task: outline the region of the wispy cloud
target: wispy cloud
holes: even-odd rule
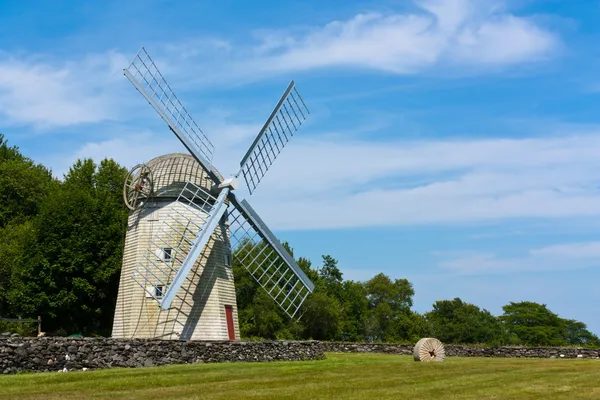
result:
[[[513,66],[551,57],[561,45],[559,37],[529,17],[517,16],[486,1],[452,0],[425,0],[416,2],[418,8],[414,12],[397,13],[367,12],[348,19],[300,30],[280,31],[264,31],[247,43],[235,43],[226,38],[207,37],[178,39],[148,45],[159,66],[175,86],[187,88],[199,84],[238,84],[249,81],[268,79],[282,73],[328,68],[351,68],[368,69],[400,74],[414,74],[438,67],[460,67],[461,73],[466,73],[469,67],[481,67],[486,71],[499,67]],[[0,116],[9,124],[32,125],[38,128],[49,128],[122,119],[132,93],[126,85],[120,72],[133,56],[112,50],[93,53],[59,61],[49,55],[33,54],[10,55],[0,52]]]
[[[490,253],[475,252],[452,255],[446,254],[447,259],[439,263],[440,269],[460,275],[472,275],[505,274],[534,271],[576,270],[598,266],[600,257],[600,242],[586,242],[582,243],[575,243],[557,244],[529,250],[525,255],[514,257],[503,257]]]
[[[119,89],[120,71],[126,59],[118,52],[108,52],[88,56],[80,59],[61,62],[50,60],[38,55],[17,57],[0,53],[0,116],[7,124],[22,125],[32,125],[38,128],[49,128],[98,122],[117,118],[119,109]]]
[[[596,172],[600,167],[600,133],[586,130],[586,134],[516,139],[434,139],[423,141],[397,140],[374,141],[364,140],[340,141],[327,135],[311,135],[295,137],[283,151],[264,178],[250,201],[275,230],[290,230],[413,225],[458,224],[516,219],[538,219],[585,218],[600,216],[600,176]],[[59,175],[78,157],[98,158],[111,157],[128,166],[168,152],[186,151],[165,126],[164,131],[137,131],[133,129],[115,133],[112,138],[82,145],[73,154],[61,157],[63,166],[55,169]],[[225,176],[236,171],[236,166],[260,125],[253,123],[236,123],[225,113],[214,112],[215,118],[202,119],[213,122],[207,130],[216,141],[215,165]]]
[[[146,103],[148,118],[154,117],[153,130],[136,128],[132,126],[113,128],[106,134],[106,139],[94,141],[85,141],[73,151],[67,154],[63,152],[56,154],[48,153],[46,157],[40,161],[53,167],[53,174],[60,179],[77,159],[90,158],[98,162],[105,158],[111,158],[116,160],[124,166],[130,168],[139,163],[144,163],[155,157],[169,153],[189,153],[167,126],[151,109]],[[232,121],[230,111],[212,108],[199,115],[200,120],[206,122],[203,127],[216,149],[213,162],[219,171],[227,177],[239,169],[239,162],[247,147],[262,126],[258,124]]]
[[[585,242],[581,243],[559,244],[537,249],[531,250],[530,254],[535,257],[562,257],[574,259],[591,259],[600,260],[600,242]]]
[[[412,13],[392,13],[370,12],[357,15],[347,20],[333,21],[322,27],[314,27],[296,34],[284,31],[262,32],[260,36],[261,43],[254,48],[254,60],[250,63],[252,72],[260,71],[267,73],[286,71],[298,71],[330,67],[351,67],[378,70],[401,74],[413,74],[439,65],[456,66],[503,67],[545,59],[555,53],[560,45],[560,39],[551,31],[541,26],[532,18],[515,15],[488,1],[454,0],[424,0],[415,2],[420,9]],[[248,68],[248,60],[243,64]]]
[[[540,23],[534,16],[515,15],[500,3],[482,0],[414,0],[414,10],[398,12],[374,10],[358,14],[346,20],[335,20],[321,26],[295,27],[283,30],[262,29],[248,34],[248,40],[241,42],[226,38],[187,38],[175,43],[157,43],[149,48],[156,57],[158,67],[170,73],[175,73],[188,84],[207,86],[216,85],[235,86],[249,82],[270,79],[285,74],[325,69],[334,70],[347,69],[368,70],[393,74],[416,74],[434,71],[454,72],[460,75],[488,73],[546,60],[560,53],[562,43],[559,35]]]
[[[253,199],[278,229],[302,229],[429,224],[449,224],[517,218],[550,218],[600,216],[599,188],[600,178],[596,172],[600,166],[600,136],[596,134],[547,138],[517,139],[400,141],[373,142],[361,141],[338,143],[325,140],[295,139],[262,182]],[[291,181],[294,185],[280,185]]]

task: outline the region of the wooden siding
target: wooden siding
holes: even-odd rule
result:
[[[227,340],[228,336],[225,306],[232,306],[236,339],[240,339],[234,281],[231,266],[226,264],[226,256],[229,252],[226,225],[220,225],[213,234],[208,245],[194,265],[191,272],[178,292],[169,310],[162,310],[154,299],[147,296],[145,290],[131,277],[138,266],[161,222],[175,206],[185,213],[185,206],[165,197],[157,197],[141,208],[131,213],[129,217],[118,296],[114,320],[112,336],[116,338],[147,338],[209,340]],[[190,166],[190,156],[178,154],[160,157],[147,163],[152,168],[155,182],[159,182],[162,187],[177,185],[181,179],[188,179],[192,176],[204,175],[201,167],[193,160],[195,165]],[[205,179],[197,179],[193,182],[209,188],[213,184]],[[166,180],[165,174],[171,178]]]

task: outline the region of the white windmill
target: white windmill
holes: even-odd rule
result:
[[[315,287],[246,200],[238,200],[233,192],[238,186],[237,177],[242,175],[251,195],[283,148],[308,115],[308,111],[292,80],[241,161],[239,170],[231,179],[224,179],[211,162],[214,147],[179,101],[146,51],[142,47],[124,74],[157,112],[190,153],[165,155],[133,168],[124,185],[124,201],[131,208],[112,337],[157,337],[171,339],[238,339],[239,334],[233,277],[231,271],[232,256],[245,267],[256,281],[291,318],[298,318],[301,304]],[[242,245],[243,251],[231,252]]]

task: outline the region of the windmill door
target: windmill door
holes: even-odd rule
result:
[[[233,316],[233,310],[232,306],[225,306],[226,317],[228,336],[229,340],[235,340],[235,334]]]

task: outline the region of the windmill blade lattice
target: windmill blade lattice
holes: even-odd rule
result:
[[[124,74],[153,107],[188,149],[208,171],[212,170],[209,163],[213,158],[214,146],[198,126],[166,81],[143,46],[128,67],[124,70]]]
[[[261,286],[290,317],[298,316],[300,307],[314,286],[290,255],[246,201],[238,202],[232,191],[237,187],[236,179],[224,180],[211,163],[214,147],[195,122],[175,95],[143,46],[127,69],[123,73],[152,106],[207,173],[215,189],[220,191],[217,199],[207,190],[188,182],[175,203],[172,211],[166,218],[162,218],[158,229],[133,275],[133,279],[144,288],[149,295],[159,302],[162,309],[167,309],[202,252],[210,251],[208,243],[226,210],[226,198],[231,204],[229,237],[224,235],[236,249],[233,255],[236,261],[243,265]],[[251,195],[279,154],[310,113],[292,81],[286,90],[240,163],[240,169],[235,176],[243,175]],[[156,291],[158,284],[162,287],[162,291]],[[164,249],[169,249],[168,258]]]
[[[240,171],[243,175],[249,190],[251,195],[279,154],[297,130],[302,124],[310,112],[295,87],[294,81],[292,81],[282,96],[261,130],[240,163]]]
[[[246,201],[238,202],[233,198],[229,214],[231,248],[236,249],[233,254],[234,261],[242,265],[283,310],[291,318],[295,317],[307,296],[315,289],[312,283],[258,216]]]
[[[158,302],[162,308],[168,309],[178,290],[189,273],[195,261],[205,249],[207,243],[223,213],[226,209],[223,201],[228,191],[223,191],[217,199],[203,188],[192,183],[187,182],[168,215],[161,219],[160,224],[152,238],[139,264],[132,277],[146,292]],[[157,291],[157,286],[161,286],[163,290]]]

